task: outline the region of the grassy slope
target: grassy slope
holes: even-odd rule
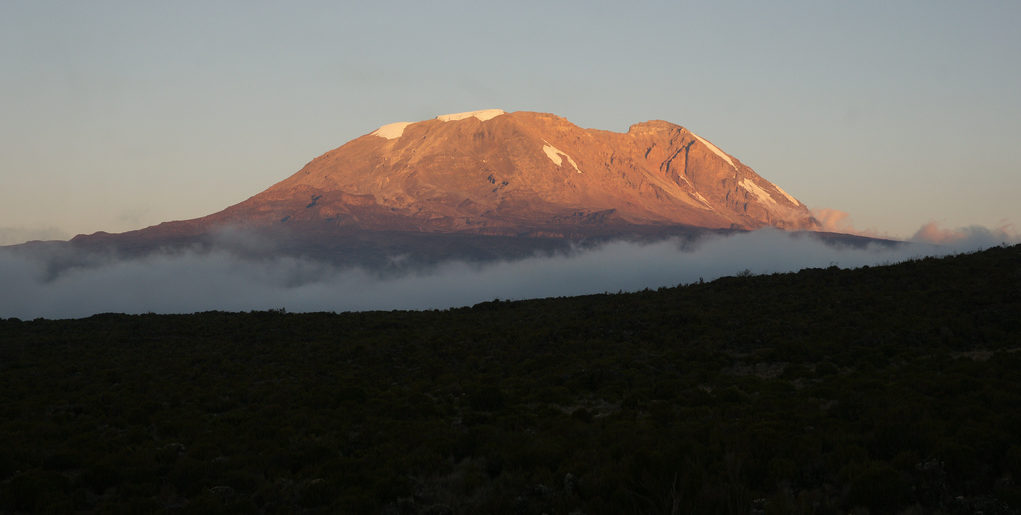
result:
[[[855,508],[877,512],[1017,512],[1021,504],[1021,337],[1021,246],[858,270],[808,270],[795,274],[731,278],[659,291],[514,302],[492,302],[450,311],[330,314],[208,313],[183,316],[102,315],[75,321],[0,321],[0,506],[1,511],[133,510],[386,512],[653,513],[845,512]]]

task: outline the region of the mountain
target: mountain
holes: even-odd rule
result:
[[[684,127],[659,120],[635,124],[625,133],[580,128],[561,117],[544,113],[486,110],[439,116],[429,121],[391,123],[316,158],[295,174],[246,201],[194,222],[201,226],[231,224],[262,226],[314,221],[372,230],[513,235],[527,234],[561,236],[587,232],[585,226],[649,226],[682,225],[706,228],[753,229],[770,226],[788,230],[812,230],[820,227],[804,205],[736,159]]]
[[[682,126],[657,120],[634,124],[624,133],[581,128],[554,114],[489,110],[442,115],[427,121],[390,123],[317,157],[293,175],[241,203],[202,218],[166,223],[129,233],[81,235],[71,241],[79,247],[116,246],[119,250],[141,251],[207,242],[226,226],[269,235],[277,248],[284,247],[291,253],[320,255],[343,261],[370,261],[396,253],[466,257],[512,257],[543,249],[562,248],[566,243],[633,235],[649,238],[773,227],[794,232],[821,228],[804,204],[715,145]]]

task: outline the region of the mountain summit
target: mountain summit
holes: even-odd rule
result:
[[[724,232],[772,227],[794,231],[820,229],[805,205],[715,145],[682,126],[658,120],[634,124],[624,133],[581,128],[553,114],[490,109],[437,116],[427,121],[389,123],[316,158],[293,175],[245,201],[203,218],[171,222],[120,234],[97,233],[73,238],[74,248],[108,250],[137,254],[167,249],[224,246],[223,234],[237,229],[260,236],[266,244],[257,253],[282,253],[326,259],[336,262],[374,265],[400,255],[428,263],[448,259],[503,259],[568,248],[573,244],[619,238],[656,239],[671,236],[696,237],[709,231]],[[253,251],[242,242],[242,252]],[[240,243],[227,238],[227,246]]]
[[[209,222],[263,226],[298,222],[319,221],[370,230],[516,235],[523,234],[571,234],[593,225],[634,226],[686,225],[705,228],[754,229],[771,226],[787,230],[816,230],[820,226],[801,202],[710,142],[683,127],[660,120],[635,124],[625,133],[585,129],[552,114],[491,109],[438,116],[430,121],[389,123],[320,156],[292,176],[247,200],[205,219]]]

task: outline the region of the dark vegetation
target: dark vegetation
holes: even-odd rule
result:
[[[854,270],[814,269],[788,274],[731,278],[657,291],[516,302],[495,301],[449,311],[312,314],[214,312],[179,316],[99,315],[80,320],[0,320],[0,511],[4,512],[535,513],[1018,513],[1021,501],[1021,247],[997,247],[981,253]]]

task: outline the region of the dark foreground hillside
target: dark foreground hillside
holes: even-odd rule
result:
[[[1021,497],[1021,246],[941,259],[924,259],[882,268],[806,270],[796,274],[725,278],[709,283],[640,293],[483,304],[451,311],[332,314],[209,313],[181,316],[102,315],[76,321],[0,321],[0,512],[502,513],[1019,513]]]

